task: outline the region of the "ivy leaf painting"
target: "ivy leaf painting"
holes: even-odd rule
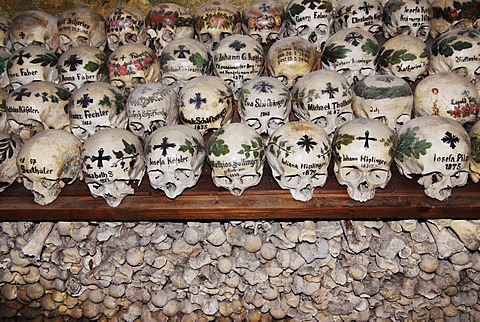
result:
[[[189,60],[195,67],[199,68],[202,72],[207,73],[209,72],[210,68],[210,61],[206,59],[204,59],[200,53],[194,53],[190,55]]]
[[[71,92],[61,87],[57,87],[56,95],[62,100],[66,101],[67,99],[68,101],[71,95]]]
[[[131,144],[122,139],[122,143],[124,144],[124,150],[126,154],[132,155],[136,153],[136,149],[134,144]]]
[[[185,139],[185,143],[182,145],[180,145],[179,150],[181,152],[186,152],[188,151],[192,156],[196,153],[198,153],[204,150],[204,148],[200,142],[195,138],[193,138],[193,142],[187,139]]]
[[[290,154],[290,153],[294,154],[294,151],[292,151],[293,146],[287,146],[288,140],[281,140],[279,139],[283,136],[280,135],[272,137],[272,138],[268,145],[269,151],[277,157],[275,158],[279,158],[281,152],[283,151],[285,154],[285,158],[287,158]]]
[[[122,151],[117,151],[113,150],[112,152],[114,153],[117,159],[121,159],[125,156],[124,155]]]
[[[226,145],[224,140],[222,139],[217,138],[224,133],[224,129],[220,128],[214,133],[208,142],[207,147],[209,154],[212,154],[218,157],[222,155],[227,155],[230,151],[228,145]]]
[[[388,26],[393,26],[391,18],[392,17],[392,13],[401,9],[405,6],[405,2],[402,0],[391,0],[393,1],[388,1],[385,6],[383,12],[383,22]]]
[[[8,137],[6,138],[0,139],[0,164],[4,162],[7,159],[11,159],[13,156],[15,150],[16,144],[12,137]]]
[[[418,127],[414,127],[412,128],[408,128],[406,132],[401,135],[397,143],[396,153],[396,157],[399,161],[403,162],[405,157],[413,157],[417,159],[422,155],[426,155],[427,151],[432,145],[432,143],[425,140],[421,140],[416,136],[416,132],[418,129]]]
[[[244,154],[246,158],[249,158],[251,153],[253,154],[254,158],[263,158],[264,153],[263,148],[263,144],[261,138],[258,137],[254,139],[256,140],[251,140],[250,145],[246,144],[241,145],[243,149],[239,151],[238,150],[238,154]]]
[[[462,41],[461,40],[457,41],[457,36],[451,36],[449,37],[440,37],[436,39],[433,43],[431,47],[431,51],[434,56],[438,56],[440,54],[446,57],[453,56],[454,50],[459,51],[473,47],[471,43]]]
[[[92,61],[88,61],[85,65],[84,67],[85,69],[86,70],[93,73],[93,72],[97,71],[100,67],[100,65],[99,64]]]
[[[417,58],[415,54],[409,53],[408,53],[406,49],[397,50],[389,49],[381,52],[378,57],[378,63],[381,67],[385,67],[386,68],[391,65],[396,65],[402,62],[403,61],[412,61],[416,59]]]
[[[367,39],[367,41],[361,46],[362,51],[372,56],[376,56],[377,55],[379,50],[379,46],[376,42],[371,39]]]
[[[422,58],[430,58],[431,54],[430,49],[428,46],[426,46],[423,51],[420,55],[419,57]]]
[[[58,57],[54,54],[52,53],[47,53],[45,54],[37,55],[36,58],[31,61],[31,63],[36,64],[40,64],[44,67],[48,65],[51,67],[55,66],[56,65],[58,61]]]
[[[319,10],[323,10],[328,13],[333,11],[333,3],[330,1],[323,1],[318,7]]]
[[[323,50],[321,59],[324,64],[328,66],[331,64],[329,63],[335,63],[337,60],[346,58],[347,54],[351,52],[351,50],[347,48],[343,45],[336,45],[335,43],[331,43],[326,46]]]
[[[355,136],[347,134],[343,134],[339,135],[336,135],[333,140],[332,143],[332,158],[335,160],[340,160],[340,156],[338,152],[341,148],[342,145],[348,145],[352,143],[355,139]]]
[[[288,13],[288,17],[291,22],[294,22],[293,17],[297,16],[302,13],[305,9],[305,7],[304,6],[297,3],[296,3],[289,7]]]

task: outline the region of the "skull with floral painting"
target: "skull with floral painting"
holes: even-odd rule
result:
[[[145,27],[147,34],[146,45],[155,48],[157,56],[159,56],[168,43],[176,39],[195,38],[195,33],[194,20],[192,14],[184,7],[174,3],[160,3],[151,9],[147,14],[145,18]]]
[[[105,27],[105,20],[95,11],[86,7],[78,7],[66,11],[61,14],[58,19],[59,48],[62,53],[73,47],[80,46],[93,46],[103,51],[105,49],[107,42],[107,37]]]
[[[424,77],[428,74],[429,61],[430,57],[430,48],[426,44],[426,43],[417,37],[409,35],[398,35],[389,39],[381,46],[378,58],[378,70],[380,74],[392,75],[400,77],[406,80],[407,82],[412,83]]]
[[[56,68],[58,57],[47,48],[39,45],[29,45],[20,48],[11,55],[8,61],[7,68],[7,72],[9,80],[9,89],[14,90],[23,85],[36,81],[45,81],[57,83],[59,82],[58,73]]]
[[[165,46],[159,58],[162,76],[160,82],[166,85],[174,85],[180,89],[184,86],[187,81],[199,76],[212,74],[212,58],[209,49],[202,43],[197,40],[188,38],[172,40]]]
[[[346,78],[342,75],[333,71],[322,69],[323,70],[314,71],[300,78],[292,90],[292,105],[294,114],[300,121],[311,122],[320,126],[325,130],[331,140],[337,128],[347,122],[355,118],[351,106],[352,98],[352,93],[351,88]]]
[[[233,97],[233,93],[231,89],[224,81],[217,77],[213,76],[201,76],[188,81],[179,93],[179,118],[182,123],[197,130],[203,135],[212,130],[215,130],[226,124],[230,123],[233,117],[234,110]]]
[[[238,99],[238,92],[243,84],[254,78],[263,74],[264,68],[264,52],[262,46],[251,37],[246,35],[232,35],[221,40],[218,47],[213,51],[213,65],[215,74],[227,83],[234,92],[234,96]]]
[[[471,153],[469,161],[470,177],[474,183],[478,183],[480,180],[480,122],[476,122],[469,131],[469,135],[471,143]]]
[[[285,124],[274,131],[268,143],[266,154],[268,163],[272,170],[272,174],[275,180],[282,189],[289,190],[292,197],[296,200],[303,201],[307,201],[312,199],[315,188],[324,186],[328,176],[328,168],[330,161],[330,141],[326,132],[320,127],[310,122],[293,121]]]
[[[144,23],[145,16],[140,9],[130,6],[123,6],[116,6],[105,16],[105,24],[108,48],[112,51],[116,50],[120,46],[130,43],[136,43],[145,44],[147,36]]]
[[[356,201],[363,202],[373,199],[377,188],[384,189],[388,184],[391,178],[391,165],[393,161],[394,145],[394,132],[385,124],[377,120],[366,118],[357,118],[346,123],[339,127],[332,141],[332,158],[334,162],[334,174],[339,184],[347,186],[347,192],[350,198]]]
[[[415,116],[432,115],[438,115],[453,119],[461,124],[474,123],[478,114],[480,106],[480,99],[479,94],[474,85],[465,78],[453,72],[441,73],[431,75],[423,79],[417,84],[414,94],[414,112]]]
[[[475,29],[455,29],[445,33],[435,39],[431,46],[431,55],[429,63],[429,74],[447,72],[453,72],[465,77],[472,82],[480,80],[480,31]]]
[[[19,176],[19,172],[17,166],[16,161],[18,153],[21,147],[21,143],[19,139],[13,135],[4,131],[0,131],[0,193],[2,192],[16,181]]]
[[[432,0],[431,4],[433,12],[431,22],[431,27],[430,34],[432,38],[436,38],[441,35],[453,29],[462,28],[478,28],[480,25],[480,7],[477,0]]]
[[[383,33],[385,38],[390,38],[399,35],[411,35],[417,37],[423,41],[426,41],[429,35],[431,27],[432,11],[430,0],[410,0],[406,1],[402,0],[388,0],[384,6],[383,11]]]
[[[70,96],[70,92],[60,85],[49,82],[40,81],[31,83],[21,86],[12,92],[7,100],[6,104],[7,120],[12,133],[20,137],[24,142],[36,133],[48,129],[53,129],[68,130],[69,125],[68,106]]]
[[[372,34],[376,34],[382,31],[382,20],[383,6],[379,0],[365,0],[361,1],[353,0],[339,0],[336,6],[334,14],[334,28],[336,32],[344,29],[353,28],[360,28]]]
[[[401,127],[397,132],[396,137],[397,146],[395,157],[395,162],[400,173],[411,180],[414,176],[420,176],[417,182],[424,187],[424,191],[427,196],[442,201],[446,200],[452,193],[453,188],[462,186],[466,184],[469,176],[469,160],[471,153],[470,139],[466,130],[457,122],[453,119],[434,115],[427,115],[414,118]]]
[[[315,46],[306,40],[299,36],[289,36],[276,41],[269,49],[267,55],[267,70],[269,76],[279,79],[290,90],[294,86],[298,79],[315,69],[317,61],[317,54]]]
[[[129,130],[145,141],[157,128],[173,125],[178,123],[178,101],[176,89],[171,86],[158,83],[141,84],[131,92],[127,100],[127,109]]]
[[[286,22],[286,14],[283,5],[274,0],[254,0],[245,6],[242,15],[242,21],[244,32],[251,37],[264,46],[269,46],[277,40],[282,38]]]
[[[313,1],[306,3],[302,0],[290,0],[286,8],[286,28],[289,35],[297,35],[307,40],[311,43],[314,44],[318,52],[321,52],[324,43],[333,32],[333,5],[332,1],[328,0]]]
[[[161,76],[160,65],[154,51],[145,45],[131,43],[119,47],[109,56],[108,61],[109,82],[121,90],[126,96],[135,88],[141,84],[157,82]]]
[[[27,140],[22,146],[17,156],[16,161],[20,177],[25,188],[33,193],[34,201],[40,205],[46,205],[55,201],[65,185],[73,183],[78,178],[83,179],[80,156],[81,148],[81,143],[77,138],[67,131],[52,129],[46,129]]]
[[[199,6],[194,16],[196,32],[199,40],[203,43],[206,44],[209,49],[215,50],[221,40],[226,37],[230,36],[234,34],[238,34],[242,32],[241,16],[240,12],[234,5],[227,1],[221,0],[213,0]]]
[[[356,117],[370,118],[380,121],[385,124],[391,129],[395,131],[402,125],[411,119],[413,107],[414,97],[409,84],[400,77],[388,75],[371,75],[358,82],[353,88],[352,109]]]
[[[200,177],[206,154],[202,135],[196,130],[184,125],[173,125],[156,129],[148,139],[145,147],[146,169],[149,178],[150,184],[153,188],[162,190],[168,198],[173,199],[182,194],[185,189],[195,186]]]
[[[124,129],[104,129],[97,132],[87,139],[84,144],[81,153],[82,167],[86,183],[93,198],[102,197],[110,207],[116,207],[120,205],[125,197],[134,194],[135,188],[139,186],[143,178],[145,171],[145,159],[143,149],[140,140],[132,133]]]
[[[378,55],[379,47],[378,43],[374,36],[368,32],[360,28],[348,28],[337,32],[327,40],[323,49],[321,58],[322,68],[335,71],[345,76],[351,86],[360,80],[370,75],[376,74],[376,60]]]
[[[291,101],[289,89],[277,79],[269,76],[261,76],[246,82],[241,88],[239,93],[238,110],[241,122],[246,124],[255,130],[262,136],[265,144],[268,143],[268,139],[275,130],[289,121],[291,109]]]
[[[127,115],[125,107],[125,99],[123,94],[115,87],[109,83],[99,82],[92,82],[83,85],[72,93],[69,103],[70,130],[77,138],[83,142],[99,130],[110,128],[121,128],[125,129],[127,126]]]
[[[265,151],[262,139],[256,131],[245,124],[241,123],[231,123],[223,126],[213,133],[207,143],[207,159],[208,163],[212,169],[211,176],[215,185],[229,190],[233,196],[240,196],[245,190],[258,184],[263,176],[263,169],[265,161]]]

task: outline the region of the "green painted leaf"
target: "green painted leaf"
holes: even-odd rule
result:
[[[342,145],[348,145],[352,143],[355,139],[356,138],[352,135],[346,134],[340,134],[342,135],[337,135],[333,138],[332,143],[332,158],[335,160],[340,160],[339,150],[340,150]]]
[[[403,163],[404,157],[413,157],[417,159],[422,155],[426,155],[428,149],[432,146],[431,142],[427,142],[426,140],[420,140],[416,135],[416,131],[418,130],[418,126],[413,128],[409,128],[405,133],[403,133],[400,137],[397,143],[396,154],[396,158]]]
[[[362,51],[372,56],[376,56],[377,55],[379,50],[379,46],[376,42],[371,39],[368,39],[362,47]]]
[[[88,61],[90,62],[87,62],[87,65],[86,63],[84,67],[87,71],[91,72],[94,72],[98,70],[100,66],[100,65],[92,61]]]
[[[322,58],[321,58],[323,63],[329,67],[330,63],[335,63],[337,60],[346,58],[347,54],[351,52],[351,50],[347,48],[343,45],[337,45],[333,43],[326,45],[322,53]]]

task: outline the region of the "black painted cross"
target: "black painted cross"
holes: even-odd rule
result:
[[[22,101],[22,100],[24,96],[29,97],[31,96],[31,92],[27,92],[29,91],[25,88],[21,88],[20,91],[13,92],[12,95],[13,96],[15,96],[15,101]]]
[[[372,10],[374,6],[370,4],[368,4],[365,0],[363,3],[363,6],[361,6],[357,9],[364,11],[366,15],[368,15],[371,8]]]
[[[339,92],[338,87],[334,88],[332,86],[331,82],[327,82],[329,83],[326,83],[327,87],[325,90],[321,90],[322,94],[327,94],[329,95],[329,99],[333,99],[335,97],[334,93],[337,92]]]
[[[369,148],[369,143],[370,139],[372,141],[377,141],[377,139],[375,138],[370,137],[369,135],[369,131],[367,131],[369,130],[365,131],[365,135],[364,137],[360,137],[362,136],[355,138],[358,140],[365,140],[364,147],[365,148]]]
[[[178,54],[177,58],[186,58],[186,55],[184,54],[190,54],[190,50],[186,49],[185,50],[185,45],[179,45],[178,48],[180,49],[175,49],[174,52],[175,55]]]
[[[77,104],[79,104],[83,107],[81,108],[87,108],[92,102],[93,104],[93,99],[88,94],[83,94],[83,96],[79,99],[77,100]]]
[[[106,156],[102,155],[104,154],[104,149],[102,148],[101,147],[98,151],[98,156],[92,156],[91,158],[92,162],[96,162],[97,160],[97,166],[98,168],[102,168],[103,166],[103,161],[109,161],[111,158],[112,157],[108,155]]]
[[[19,34],[19,36],[23,39],[25,39],[26,35],[22,30]]]
[[[168,154],[167,151],[169,148],[173,148],[177,145],[174,143],[168,143],[168,139],[167,137],[163,137],[162,139],[162,143],[159,145],[155,145],[153,146],[153,150],[160,149],[158,148],[162,149],[162,156],[164,156],[164,157]]]
[[[31,53],[25,53],[25,51],[23,50],[19,50],[16,56],[15,56],[12,58],[17,58],[17,64],[19,65],[23,65],[25,61],[24,62],[24,58],[29,58],[31,57]]]
[[[195,97],[194,98],[190,98],[189,101],[190,104],[195,104],[195,107],[196,109],[200,109],[203,102],[204,105],[207,101],[207,99],[201,97],[201,93],[195,93]]]

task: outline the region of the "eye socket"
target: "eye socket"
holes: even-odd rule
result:
[[[353,113],[349,112],[345,112],[338,115],[335,120],[336,122],[336,126],[338,127],[349,121],[353,119]]]
[[[41,183],[44,188],[49,189],[53,187],[56,183],[57,182],[56,180],[52,180],[44,178],[42,180],[41,178]]]
[[[136,34],[131,33],[127,33],[124,37],[125,43],[136,43],[138,40],[138,35]]]
[[[129,125],[130,130],[136,134],[142,131],[143,131],[144,127],[142,123],[136,122],[130,122]]]
[[[320,117],[315,118],[311,120],[311,122],[320,126],[323,128],[327,128],[329,124],[329,120],[325,117],[324,116],[320,116]]]
[[[309,26],[305,25],[301,25],[296,28],[297,34],[301,36],[305,36],[309,34],[310,33],[310,29]]]
[[[288,83],[288,78],[286,76],[282,76],[282,75],[280,76],[276,76],[276,77],[282,84],[287,85]]]
[[[329,34],[330,28],[325,24],[320,24],[316,26],[316,30],[318,34],[320,34],[324,36]]]
[[[380,115],[381,116],[377,116],[372,119],[374,119],[379,121],[385,124],[387,124],[387,120],[386,116]]]
[[[256,130],[257,130],[261,127],[261,123],[259,119],[255,118],[252,118],[245,120],[245,123],[250,127]]]
[[[221,40],[227,37],[232,35],[232,33],[228,32],[223,32],[220,34],[220,38],[219,36],[220,40]]]
[[[365,68],[361,68],[360,70],[360,74],[364,76],[374,75],[373,74],[375,73],[374,69],[367,67]]]
[[[397,126],[401,126],[412,118],[410,117],[412,116],[404,114],[402,115],[398,118],[396,122]]]
[[[33,187],[33,182],[28,178],[26,177],[21,178],[23,179],[23,184],[26,189],[31,190]]]
[[[85,45],[89,45],[90,43],[90,42],[89,38],[81,36],[79,36],[76,41],[76,45],[81,45],[79,46]]]
[[[202,33],[204,34],[200,34],[199,39],[200,37],[201,42],[205,44],[209,44],[213,42],[213,39],[211,35],[207,33]]]
[[[375,170],[369,171],[367,175],[370,182],[378,183],[382,183],[385,182],[388,176],[389,172],[387,171],[376,169],[378,170]]]
[[[175,39],[175,35],[172,31],[168,30],[164,30],[161,37],[163,41],[168,42],[169,42]]]
[[[361,174],[362,174],[360,170],[358,168],[351,166],[353,167],[342,167],[341,170],[346,180],[355,180],[359,178],[360,178]]]
[[[272,130],[274,130],[279,127],[285,124],[285,121],[281,118],[277,118],[273,117],[268,120],[267,127]]]
[[[321,173],[316,173],[311,176],[311,181],[314,186],[316,186],[324,182],[325,178],[325,175]]]
[[[159,170],[156,169],[148,172],[149,180],[152,182],[162,182],[165,180],[165,176],[163,172]]]
[[[176,180],[177,180],[180,182],[187,183],[185,182],[190,182],[192,177],[193,177],[193,173],[191,169],[176,169],[174,175]]]
[[[452,184],[457,185],[465,184],[468,179],[468,172],[464,171],[460,171],[452,175],[451,178]]]
[[[216,178],[219,183],[225,186],[229,186],[233,183],[232,179],[228,178],[230,177],[224,176],[217,176]]]
[[[465,67],[459,67],[454,69],[451,71],[463,77],[468,77],[468,69]]]
[[[283,176],[283,180],[287,186],[298,186],[300,183],[301,179],[300,175],[291,175],[287,176]]]
[[[176,81],[176,79],[172,77],[166,76],[161,78],[161,82],[166,85],[171,85],[175,83]]]
[[[89,188],[92,192],[99,192],[103,190],[103,186],[95,182],[90,182],[92,183],[87,183],[87,184]]]
[[[411,34],[411,30],[410,26],[399,26],[398,29],[398,33],[401,34],[405,35],[409,35]]]
[[[422,26],[417,32],[417,37],[422,38],[428,37],[430,30],[430,26]]]

